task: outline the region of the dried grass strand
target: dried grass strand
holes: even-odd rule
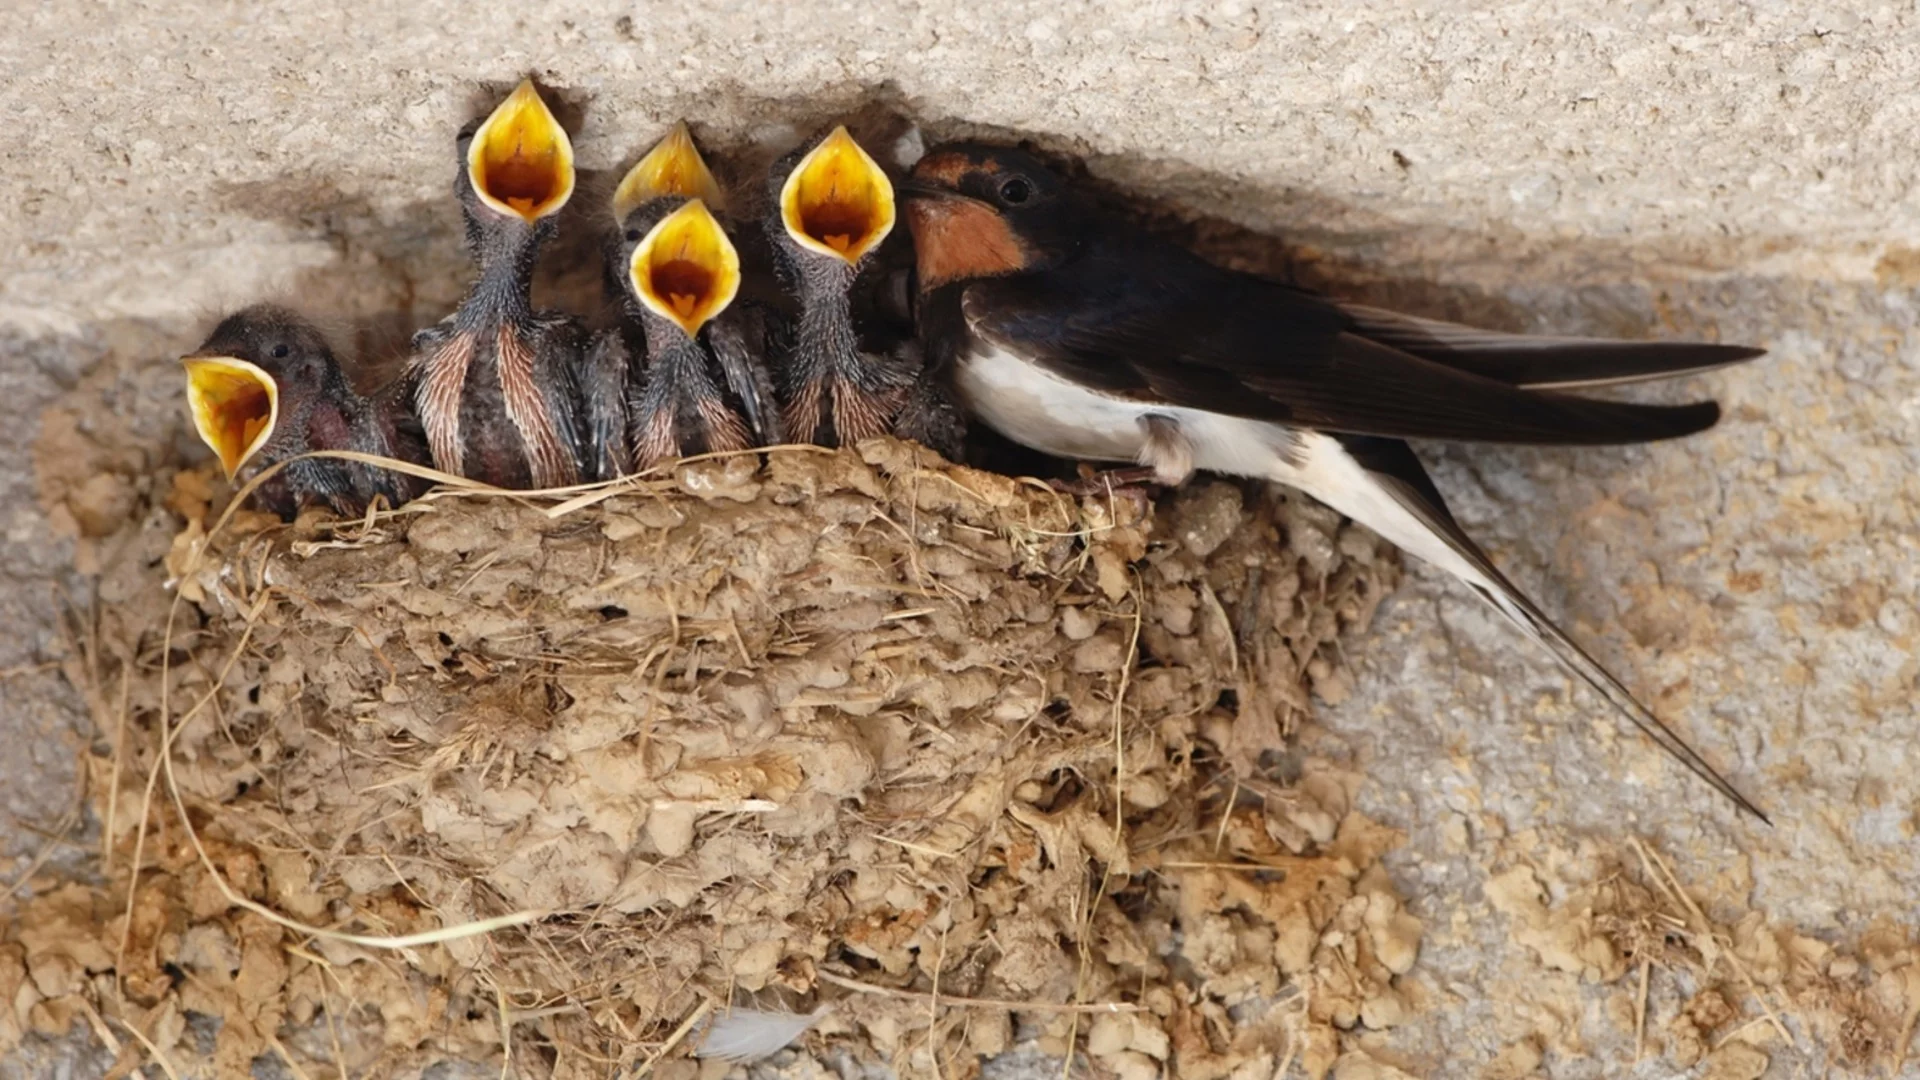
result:
[[[1642,960],[1638,988],[1634,1035],[1634,1052],[1633,1061],[1637,1064],[1644,1056],[1645,1040],[1645,1027],[1647,1016],[1650,982],[1651,960]]]
[[[117,1024],[129,1033],[144,1048],[155,1064],[157,1064],[170,1080],[182,1080],[182,1076],[165,1053],[144,1033],[136,1026],[123,1019],[115,1018],[112,1022]],[[91,1004],[86,1004],[89,1011],[93,1008]]]
[[[254,624],[272,595],[272,589],[262,589],[247,617],[245,627],[215,683],[177,724],[171,721],[171,656],[175,625],[185,595],[176,588],[169,608],[162,648],[161,697],[160,717],[163,733],[157,764],[165,775],[167,790],[184,832],[211,881],[228,902],[298,934],[369,948],[399,950],[451,941],[540,920],[547,912],[525,910],[407,935],[360,935],[312,926],[282,914],[235,891],[211,859],[190,819],[173,767],[172,743],[179,733],[218,692],[250,640]],[[212,541],[232,519],[236,511],[258,486],[296,458],[274,464],[249,481],[235,496],[211,530],[197,543],[180,575],[184,580],[198,570]],[[138,876],[139,852],[138,843],[129,892],[126,926],[120,942],[119,967],[123,969]],[[315,456],[339,456],[381,465],[388,460],[348,451],[324,451]],[[143,832],[148,810],[143,804]],[[150,773],[148,799],[153,789]]]
[[[1078,1002],[1056,1003],[967,997],[942,994],[937,996],[938,1004],[943,1006],[1030,1013],[1059,1014],[1080,1014],[1133,1013],[1142,1011],[1141,1005],[1124,1002]],[[823,969],[814,972],[818,980],[852,992],[906,1001],[931,1003],[937,995],[882,986],[863,982]]]
[[[715,1002],[713,998],[707,997],[674,1030],[663,1044],[632,1072],[632,1080],[639,1080],[648,1075],[664,1057],[684,1041],[692,1030],[713,1010]]]
[[[1713,926],[1704,913],[1686,892],[1664,860],[1637,837],[1632,837],[1631,842],[1645,865],[1649,876],[1654,878],[1661,888],[1679,903],[1698,924],[1698,933],[1724,953],[1769,1021],[1788,1047],[1797,1049],[1793,1038],[1767,1000],[1758,982],[1730,945],[1722,947],[1715,938]]]

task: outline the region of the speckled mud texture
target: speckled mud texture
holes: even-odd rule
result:
[[[881,439],[852,452],[789,448],[704,461],[566,502],[444,493],[361,523],[224,513],[205,469],[173,473],[164,509],[183,529],[132,531],[102,574],[136,599],[101,611],[65,671],[114,734],[85,767],[105,853],[97,885],[69,882],[25,901],[0,954],[9,1043],[85,1021],[142,1030],[177,1071],[229,1077],[268,1057],[294,1068],[405,1076],[449,1060],[503,1059],[515,1075],[570,1080],[635,1067],[690,1079],[712,1018],[747,1009],[814,1017],[812,1050],[904,1074],[967,1076],[1020,1042],[1124,1076],[1222,1076],[1291,1059],[1318,1076],[1351,1049],[1341,1032],[1402,1024],[1426,999],[1400,993],[1422,935],[1378,860],[1401,836],[1351,811],[1360,776],[1289,743],[1310,692],[1344,693],[1334,642],[1365,625],[1400,573],[1378,540],[1311,502],[1214,481],[1190,486],[1145,519],[1131,500],[1077,502],[1036,483],[946,465],[920,447]],[[380,941],[504,918],[493,933],[383,948]]]
[[[1905,7],[1515,2],[1492,10],[1314,4],[788,4],[764,10],[620,5],[293,4],[27,5],[0,38],[11,134],[0,160],[0,351],[7,545],[0,555],[0,882],[10,887],[0,977],[0,1076],[102,1075],[115,1060],[162,1075],[123,1022],[43,1006],[97,985],[102,957],[49,944],[104,938],[112,964],[125,894],[56,891],[108,882],[100,791],[80,786],[115,746],[119,685],[80,664],[106,613],[150,603],[184,510],[208,493],[174,488],[174,467],[200,458],[185,427],[173,361],[222,309],[260,298],[294,300],[346,330],[370,367],[391,361],[404,333],[445,313],[462,286],[450,147],[457,125],[526,73],[567,102],[582,167],[605,176],[684,115],[712,145],[767,147],[859,103],[879,102],[941,135],[1017,133],[1088,158],[1093,178],[1153,202],[1163,224],[1221,257],[1406,310],[1513,329],[1710,337],[1770,346],[1766,360],[1644,396],[1714,394],[1728,407],[1719,429],[1679,444],[1599,452],[1422,448],[1458,515],[1514,577],[1771,812],[1774,829],[1743,820],[1618,723],[1468,595],[1422,566],[1326,662],[1306,746],[1354,778],[1353,811],[1405,835],[1353,889],[1400,897],[1423,929],[1417,961],[1393,982],[1404,1013],[1347,1015],[1332,1076],[1885,1076],[1901,1067],[1920,1000],[1917,720],[1920,463],[1920,196],[1920,17]],[[307,961],[274,947],[259,923],[164,870],[205,930],[197,958],[255,980]],[[203,1021],[142,1006],[123,1015],[192,1058],[221,1040]],[[1023,1043],[985,1065],[989,1076],[1059,1075],[1058,1044]],[[495,1076],[500,1048],[467,1020],[433,1029]],[[1097,1033],[1112,1062],[1158,1061],[1110,1023]],[[329,1038],[288,1026],[282,1044],[321,1061]],[[778,1076],[827,1076],[810,1053],[761,1067]],[[67,936],[22,938],[30,898]],[[1315,946],[1337,951],[1367,924],[1327,924]],[[144,857],[190,875],[189,854],[165,847]],[[807,1045],[854,1071],[824,1032]],[[1230,1046],[1230,1018],[1209,1034],[1209,1048]]]

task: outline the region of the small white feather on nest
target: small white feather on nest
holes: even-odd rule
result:
[[[823,1007],[808,1013],[766,1011],[748,1008],[733,1008],[714,1018],[707,1026],[694,1055],[703,1059],[719,1059],[732,1064],[746,1064],[769,1057],[790,1045],[827,1014],[827,1008]]]

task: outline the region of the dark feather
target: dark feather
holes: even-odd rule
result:
[[[784,440],[780,411],[768,370],[767,357],[785,354],[790,333],[782,316],[762,304],[736,302],[735,306],[716,319],[707,330],[707,339],[730,392],[738,399],[756,445],[776,445]]]
[[[631,363],[629,349],[620,327],[597,334],[585,358],[579,376],[583,413],[585,443],[583,456],[588,480],[610,480],[633,472],[627,409]]]
[[[1638,341],[1570,336],[1524,335],[1485,330],[1459,324],[1410,316],[1364,305],[1341,303],[1339,309],[1353,320],[1355,331],[1371,340],[1445,366],[1520,387],[1569,389],[1621,385],[1701,373],[1763,356],[1766,350],[1744,346],[1694,342]]]
[[[1402,506],[1494,584],[1493,591],[1468,581],[1489,603],[1529,630],[1571,671],[1587,683],[1625,717],[1674,758],[1744,810],[1767,822],[1767,816],[1636,698],[1611,673],[1563,632],[1536,604],[1511,583],[1458,524],[1411,447],[1397,439],[1349,436],[1339,439],[1344,449]]]
[[[1093,240],[1078,259],[1044,272],[984,280],[965,286],[962,310],[974,334],[1031,358],[1065,378],[1119,396],[1335,432],[1482,442],[1588,445],[1636,442],[1686,435],[1713,425],[1720,412],[1712,402],[1673,406],[1597,401],[1554,392],[1528,390],[1433,362],[1369,339],[1336,304],[1311,294],[1213,266],[1177,247],[1123,233]]]

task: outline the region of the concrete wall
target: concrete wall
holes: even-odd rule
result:
[[[877,98],[916,116],[933,134],[1018,132],[1090,157],[1092,172],[1192,214],[1287,237],[1308,277],[1421,311],[1566,332],[1712,335],[1771,346],[1767,360],[1659,394],[1711,393],[1729,407],[1720,429],[1679,445],[1590,452],[1431,449],[1439,482],[1503,565],[1774,812],[1771,831],[1739,820],[1641,743],[1460,590],[1421,568],[1351,652],[1357,692],[1320,719],[1370,761],[1369,806],[1412,837],[1398,871],[1429,925],[1424,973],[1441,1005],[1395,1041],[1415,1061],[1476,1060],[1540,1027],[1538,996],[1501,990],[1526,958],[1482,898],[1488,873],[1521,860],[1556,866],[1628,833],[1656,840],[1718,899],[1843,942],[1877,915],[1911,913],[1920,873],[1913,851],[1920,769],[1914,753],[1920,343],[1912,303],[1920,272],[1920,17],[1911,5],[1842,4],[1815,15],[1790,2],[1431,4],[1059,3],[691,5],[304,2],[83,4],[68,0],[13,10],[0,43],[7,135],[0,142],[0,411],[7,540],[0,557],[0,727],[6,808],[24,822],[53,823],[72,801],[69,740],[88,726],[53,674],[30,669],[55,646],[53,582],[81,591],[72,546],[37,499],[31,450],[41,409],[75,388],[107,501],[137,488],[142,467],[184,447],[171,362],[219,309],[264,296],[294,297],[327,314],[399,325],[443,312],[460,285],[449,187],[454,129],[498,89],[532,72],[574,107],[583,168],[613,170],[680,116],[714,143],[768,138]],[[1605,1044],[1598,990],[1556,992],[1565,1029]],[[1551,1038],[1553,1075],[1600,1075]],[[39,839],[18,829],[8,851],[35,851]]]

